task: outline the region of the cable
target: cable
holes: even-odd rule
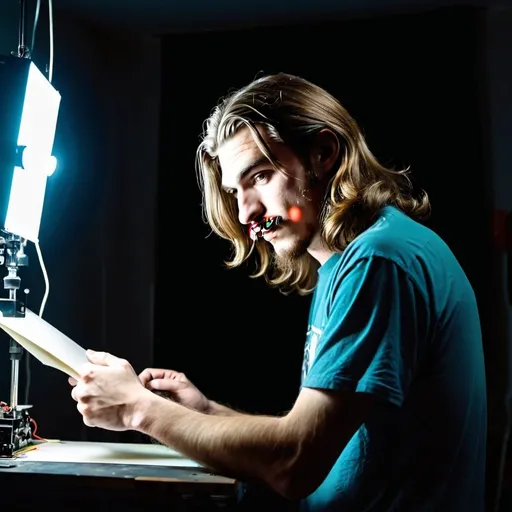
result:
[[[38,241],[34,243],[43,275],[45,284],[45,292],[40,306],[39,315],[41,319],[45,308],[49,293],[49,280],[47,272],[39,243]],[[25,370],[26,376],[25,395],[25,399],[24,403],[28,405],[29,399],[29,395],[31,380],[30,355],[27,351],[25,354]]]
[[[49,21],[50,53],[48,78],[50,83],[52,82],[53,72],[54,50],[54,43],[53,12],[53,0],[48,0],[49,17]]]
[[[20,6],[19,31],[18,57],[23,58],[28,58],[30,54],[29,55],[29,50],[25,44],[25,0],[19,0]]]
[[[48,72],[48,80],[51,84],[53,77],[54,53],[54,37],[53,14],[53,0],[48,0],[49,22],[49,30],[50,50]],[[45,308],[49,293],[49,280],[39,243],[35,241],[35,246],[43,275],[45,284],[45,292],[40,306],[39,315],[41,319]],[[28,351],[25,355],[26,369],[25,404],[28,404],[31,380],[30,357]],[[25,51],[24,40],[24,1],[20,0],[21,13],[20,20],[20,37],[18,53],[22,56],[21,53]],[[39,18],[41,1],[37,0],[37,3],[35,12],[30,52],[33,52],[38,22]]]
[[[35,40],[40,10],[41,0],[37,0],[37,2],[34,19],[32,31],[32,35],[30,51],[33,56],[35,44]]]
[[[49,281],[48,276],[42,255],[40,247],[39,242],[35,242],[35,246],[38,256],[39,261],[43,275],[45,283],[45,293],[41,303],[39,312],[39,316],[42,317],[46,303],[49,293]]]
[[[49,20],[50,53],[48,75],[48,80],[51,84],[53,76],[54,48],[54,38],[53,15],[53,0],[48,0]],[[45,292],[40,306],[39,315],[41,319],[45,308],[49,293],[49,280],[44,261],[40,247],[39,242],[35,242],[35,246],[43,275],[45,284]],[[26,353],[26,375],[25,398],[25,404],[28,404],[31,380],[30,357],[28,353]],[[38,0],[36,10],[32,38],[32,50],[35,42],[35,35],[40,9],[40,0]]]
[[[36,422],[33,418],[30,418],[30,422],[33,426],[32,436],[36,439],[42,441],[47,441],[46,439],[37,435],[38,426]]]
[[[48,79],[51,83],[53,76],[54,50],[54,37],[53,14],[53,0],[48,0],[49,22],[50,53]],[[40,246],[38,241],[34,243],[43,275],[45,284],[45,292],[40,306],[39,315],[42,318],[49,292],[49,281]],[[40,0],[38,0],[36,11],[36,20],[38,16],[40,4]]]

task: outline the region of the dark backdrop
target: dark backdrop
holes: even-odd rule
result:
[[[503,280],[492,247],[492,184],[489,153],[488,92],[484,51],[485,25],[478,10],[460,8],[418,14],[265,28],[169,35],[162,39],[161,82],[158,73],[158,46],[125,39],[63,19],[57,25],[55,83],[64,96],[55,148],[62,164],[49,183],[40,241],[52,284],[45,319],[81,344],[107,350],[130,360],[138,371],[151,364],[183,370],[209,397],[252,412],[278,413],[290,408],[297,394],[309,298],[284,296],[247,276],[247,268],[228,272],[221,263],[229,254],[227,245],[210,234],[201,217],[200,198],[194,168],[194,157],[203,122],[219,97],[253,79],[262,72],[283,71],[299,74],[320,84],[339,97],[363,128],[372,151],[387,165],[410,166],[416,180],[431,196],[434,212],[428,223],[445,238],[463,264],[477,292],[484,328],[490,399],[490,476],[494,479],[504,424],[504,388],[507,376],[503,306]],[[88,440],[139,440],[135,435],[84,428],[71,398],[65,376],[33,361],[30,400],[43,437]],[[28,304],[37,309],[44,289],[34,250],[26,278],[32,290]],[[159,183],[157,191],[153,158],[160,89],[162,98]],[[0,358],[2,400],[9,380],[8,358]],[[157,204],[159,213],[155,222],[152,209]],[[155,256],[157,268],[156,281],[152,273]],[[156,253],[152,242],[154,228],[157,241]],[[153,280],[156,285],[153,322]]]
[[[227,246],[212,235],[202,221],[199,195],[194,168],[194,156],[203,122],[220,96],[265,72],[284,71],[310,79],[337,96],[359,122],[375,155],[385,164],[400,167],[410,166],[417,185],[425,188],[431,196],[433,211],[429,224],[443,236],[459,258],[479,293],[482,307],[486,306],[490,250],[490,175],[487,170],[482,132],[485,120],[481,110],[482,93],[480,89],[481,63],[478,58],[481,30],[478,11],[444,10],[430,13],[365,20],[300,25],[213,33],[166,36],[163,47],[162,124],[162,153],[159,189],[159,242],[155,359],[161,363],[185,369],[211,394],[251,409],[274,411],[289,408],[297,390],[308,298],[288,298],[247,277],[247,270],[227,271],[221,263],[229,254]],[[166,298],[176,298],[173,306],[167,305]]]
[[[440,234],[456,254],[475,288],[481,312],[488,372],[490,412],[489,464],[490,500],[495,489],[505,422],[504,410],[506,325],[502,294],[503,280],[493,246],[492,211],[493,184],[489,158],[488,95],[483,51],[485,31],[482,13],[476,9],[440,9],[427,13],[277,27],[167,36],[163,39],[161,154],[159,197],[155,339],[155,359],[159,365],[182,370],[212,398],[249,411],[276,413],[290,408],[297,394],[309,298],[286,297],[247,276],[247,269],[228,271],[221,262],[230,255],[228,246],[209,231],[202,220],[199,194],[194,167],[194,157],[203,122],[220,97],[263,73],[282,71],[298,74],[322,86],[339,98],[360,124],[367,137],[370,148],[385,165],[411,168],[417,186],[425,188],[431,197],[433,212],[427,224]]]

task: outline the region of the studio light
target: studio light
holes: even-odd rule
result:
[[[56,158],[52,154],[61,97],[59,93],[31,60],[12,56],[0,56],[0,168],[1,172],[0,205],[0,224],[9,232],[33,242],[38,242],[39,231],[46,188],[47,178],[52,175],[57,166]]]

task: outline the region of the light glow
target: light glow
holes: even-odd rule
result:
[[[22,161],[23,168],[17,165],[14,169],[11,190],[5,223],[5,230],[34,242],[38,241],[39,231],[46,188],[46,180],[56,169],[56,160],[52,154],[61,96],[35,65],[30,63],[17,145],[23,148]]]

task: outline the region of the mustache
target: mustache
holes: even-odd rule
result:
[[[267,216],[259,221],[255,221],[250,223],[249,228],[249,234],[251,239],[255,241],[263,236],[267,232],[273,229],[283,222],[283,218],[280,216]]]

